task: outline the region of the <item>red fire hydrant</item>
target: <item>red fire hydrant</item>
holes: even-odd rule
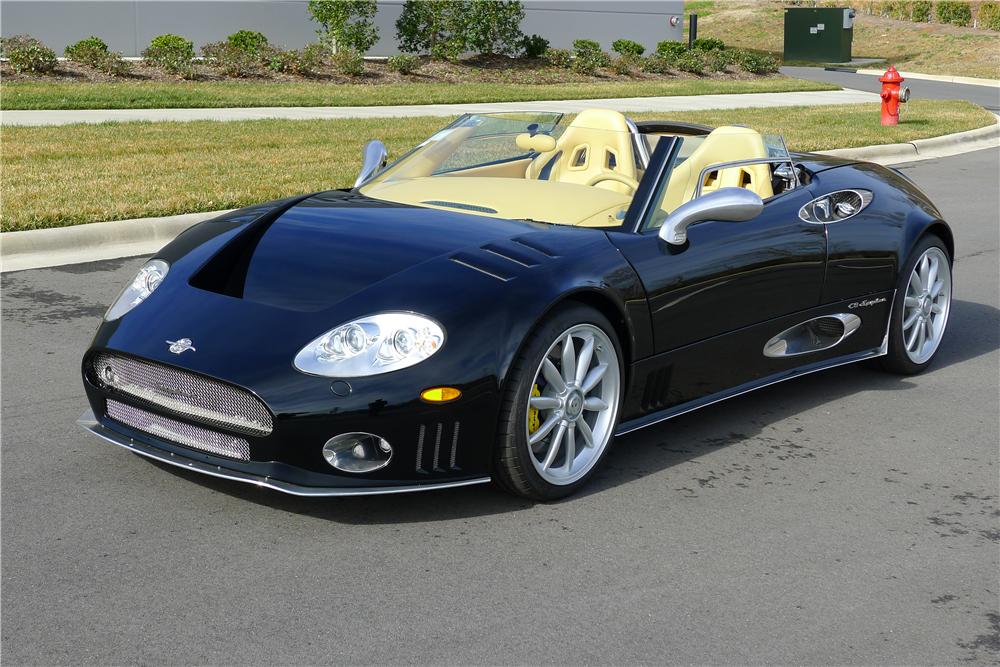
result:
[[[881,95],[882,102],[881,107],[881,122],[882,126],[897,125],[899,121],[900,103],[906,103],[910,94],[909,88],[900,86],[904,79],[892,64],[879,80],[882,84]]]

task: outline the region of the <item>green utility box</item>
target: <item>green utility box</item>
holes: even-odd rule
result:
[[[784,61],[801,61],[831,63],[846,63],[851,61],[851,53],[855,10],[847,8],[804,8],[797,7],[784,9]]]

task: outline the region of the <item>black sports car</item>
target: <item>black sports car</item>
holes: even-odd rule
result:
[[[302,495],[350,495],[425,490],[495,481],[514,493],[542,500],[565,496],[587,482],[616,436],[785,379],[873,357],[892,373],[917,373],[929,364],[943,337],[949,314],[953,236],[934,204],[906,177],[878,165],[786,151],[783,141],[742,127],[709,128],[670,122],[633,122],[615,111],[589,110],[568,118],[556,113],[464,115],[387,167],[384,146],[371,141],[355,188],[310,194],[242,209],[190,228],[147,262],[110,308],[83,360],[83,377],[92,412],[80,419],[87,430],[139,454],[208,474]]]

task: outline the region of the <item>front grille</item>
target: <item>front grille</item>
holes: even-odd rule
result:
[[[245,439],[213,431],[158,415],[114,400],[107,400],[107,415],[112,419],[142,432],[188,447],[216,455],[246,461],[250,461],[250,445]]]
[[[135,402],[213,427],[253,436],[266,436],[273,430],[273,420],[266,406],[248,391],[188,372],[152,362],[108,353],[99,353],[93,358],[92,369],[94,378],[111,396]]]

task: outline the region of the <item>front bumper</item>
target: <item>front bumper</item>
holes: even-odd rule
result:
[[[269,476],[252,474],[221,465],[224,460],[219,458],[219,465],[205,460],[197,460],[128,436],[100,423],[91,410],[87,410],[77,422],[82,428],[111,443],[132,451],[137,454],[185,469],[220,478],[241,482],[298,496],[350,496],[392,494],[460,487],[490,482],[490,477],[407,485],[352,487],[324,487],[300,485]]]

